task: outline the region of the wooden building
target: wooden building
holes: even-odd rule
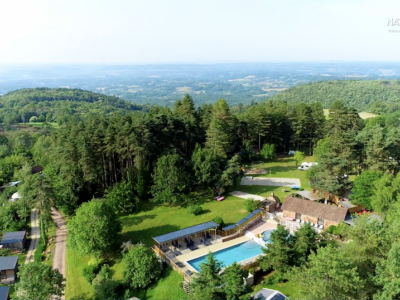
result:
[[[0,282],[3,283],[11,283],[15,282],[16,276],[17,278],[18,266],[18,256],[10,256],[6,257],[0,257]]]
[[[282,206],[283,213],[283,217],[287,219],[300,220],[304,222],[310,222],[314,224],[322,225],[324,228],[328,228],[329,226],[333,225],[337,226],[340,222],[345,220],[348,213],[348,209],[346,208],[340,207],[333,205],[324,204],[311,201],[288,196],[285,200]]]
[[[23,251],[24,248],[26,243],[26,231],[18,231],[14,232],[5,232],[0,243],[3,247],[4,248],[8,248],[14,250]]]

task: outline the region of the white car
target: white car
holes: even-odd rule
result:
[[[300,170],[308,170],[310,167],[318,165],[318,163],[314,162],[304,162],[297,168]]]

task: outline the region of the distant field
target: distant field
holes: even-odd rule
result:
[[[377,116],[379,115],[367,112],[360,112],[359,115],[361,119],[365,119],[372,118]],[[324,109],[324,114],[327,119],[329,118],[329,109]]]

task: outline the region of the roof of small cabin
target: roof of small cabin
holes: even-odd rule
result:
[[[15,232],[8,232],[4,233],[3,238],[2,236],[1,244],[4,244],[21,242],[24,238],[26,234],[26,231],[17,231]]]
[[[345,220],[348,210],[349,209],[336,206],[324,204],[319,203],[308,200],[300,199],[289,196],[286,196],[283,204],[282,209],[288,211],[299,213],[310,216],[322,219],[327,220],[338,222]]]
[[[256,299],[267,300],[285,300],[286,298],[287,297],[278,291],[270,289],[264,288],[254,295],[255,300]]]
[[[235,224],[231,225],[228,226],[223,228],[225,231],[233,229],[237,227],[237,225]]]
[[[350,201],[340,201],[339,204],[346,208],[350,209],[351,208],[357,207],[357,205],[355,205]]]
[[[297,194],[303,197],[304,198],[308,199],[312,201],[317,201],[325,198],[324,197],[324,196],[319,195],[319,194],[304,190],[305,191],[298,191],[294,193]]]
[[[15,269],[18,260],[18,256],[9,256],[7,257],[0,257],[0,271],[6,270]]]
[[[9,291],[10,287],[6,286],[0,286],[0,300],[7,300],[9,295]]]
[[[196,233],[208,230],[219,226],[218,224],[212,221],[208,221],[210,222],[207,222],[190,227],[180,230],[168,233],[160,236],[154,237],[152,238],[158,243],[164,243],[170,241],[171,241],[184,237],[192,235]]]

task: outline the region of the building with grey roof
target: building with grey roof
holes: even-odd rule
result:
[[[287,299],[287,297],[278,291],[265,288],[264,288],[261,290],[253,296],[255,298],[253,299],[270,300],[283,300]]]
[[[0,282],[3,283],[12,283],[15,281],[18,270],[18,256],[10,256],[6,257],[0,257]]]
[[[9,291],[11,289],[7,286],[0,286],[0,300],[8,300],[10,299],[9,295]]]
[[[26,231],[18,231],[14,232],[5,232],[0,243],[3,247],[3,248],[7,248],[15,250],[21,251],[24,249],[26,242]]]

